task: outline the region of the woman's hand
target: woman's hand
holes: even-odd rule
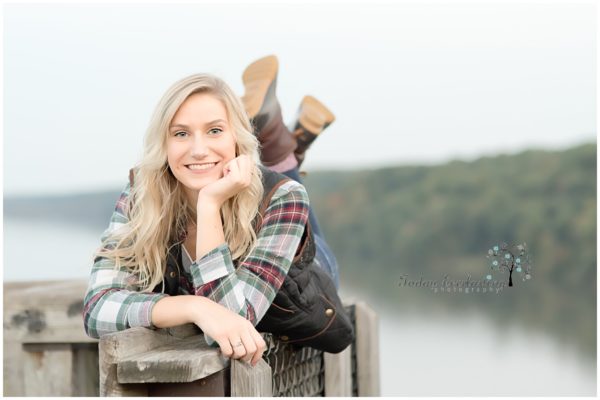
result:
[[[223,166],[223,177],[218,180],[207,185],[200,190],[198,198],[198,206],[203,202],[211,202],[219,207],[227,200],[246,188],[250,185],[254,166],[252,159],[247,155],[240,155]]]
[[[266,348],[266,343],[260,334],[255,328],[250,321],[235,313],[223,306],[209,299],[205,298],[205,307],[201,307],[201,314],[194,318],[194,323],[200,327],[202,331],[214,339],[220,346],[221,352],[224,356],[249,362],[253,367],[261,359],[262,355]]]

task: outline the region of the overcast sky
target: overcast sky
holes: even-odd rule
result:
[[[227,80],[237,93],[242,95],[241,73],[247,64],[267,54],[276,54],[280,61],[278,92],[286,121],[291,121],[304,94],[313,94],[331,107],[338,120],[312,145],[305,163],[305,170],[361,168],[391,165],[440,163],[454,158],[467,159],[530,148],[561,148],[596,139],[596,12],[593,4],[543,3],[462,4],[447,2],[386,5],[356,4],[211,5],[207,4],[155,5],[4,5],[4,194],[64,193],[121,187],[126,182],[128,169],[139,159],[144,132],[152,111],[160,96],[175,81],[194,72],[212,72]]]

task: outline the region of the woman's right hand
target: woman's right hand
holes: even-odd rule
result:
[[[216,204],[219,208],[224,202],[249,186],[251,182],[255,164],[249,155],[241,155],[226,163],[223,167],[223,175],[220,179],[208,184],[199,191],[197,207],[200,207],[202,203],[208,202]]]
[[[262,355],[266,348],[266,343],[260,334],[255,328],[250,321],[219,304],[205,297],[204,298],[206,305],[202,308],[202,315],[198,315],[194,320],[194,323],[201,328],[203,332],[207,334],[217,342],[224,356],[235,359],[240,359],[249,363],[253,366],[261,359]]]

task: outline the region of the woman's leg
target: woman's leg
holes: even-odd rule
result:
[[[254,62],[243,72],[243,80],[245,87],[245,94],[242,98],[243,103],[256,131],[255,132],[261,144],[261,160],[265,166],[274,171],[282,173],[302,184],[297,167],[304,159],[304,153],[318,135],[335,120],[332,113],[321,103],[313,97],[307,96],[302,100],[298,114],[298,120],[292,125],[293,133],[284,125],[281,113],[281,108],[276,96],[276,87],[278,68],[278,62],[276,56],[268,56]],[[324,239],[323,235],[312,208],[309,208],[309,219],[315,241],[316,251],[315,258],[320,267],[331,276],[337,289],[339,287],[339,270],[336,258]]]
[[[339,266],[336,258],[333,252],[325,241],[316,217],[312,209],[312,205],[309,208],[309,219],[312,229],[314,237],[316,249],[315,259],[321,268],[330,275],[337,289],[339,289],[340,282],[339,281]],[[302,183],[297,167],[292,169],[284,172],[283,174],[296,181]]]
[[[311,225],[313,233],[316,235],[322,236],[322,232],[319,225],[311,206],[309,209],[309,218]],[[289,170],[282,173],[292,179],[300,183],[303,183],[300,177],[299,172],[297,168],[294,168]]]
[[[278,172],[284,172],[302,164],[307,150],[321,132],[334,122],[335,116],[327,107],[313,96],[305,96],[302,100],[299,107],[296,120],[289,128],[283,123],[281,108],[276,93],[278,68],[279,64],[276,56],[272,55],[255,61],[246,68],[242,76],[245,92],[242,101],[255,129],[255,133],[261,145],[261,160],[264,165]]]

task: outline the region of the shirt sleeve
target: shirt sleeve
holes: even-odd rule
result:
[[[115,263],[107,258],[103,257],[96,257],[93,264],[86,293],[84,299],[83,317],[85,330],[88,336],[98,338],[102,335],[138,326],[152,328],[151,316],[152,308],[157,301],[169,295],[160,293],[140,293],[139,288],[135,284],[136,276],[125,268],[115,269]],[[128,200],[130,192],[130,187],[128,183],[120,196],[111,218],[109,226],[102,235],[101,239],[103,248],[108,248],[114,244],[109,241],[110,234],[122,228],[129,220],[127,216]]]
[[[255,326],[266,313],[283,283],[295,255],[307,222],[309,210],[309,200],[304,186],[295,181],[288,181],[278,188],[265,212],[261,229],[257,234],[257,240],[254,248],[236,270],[233,264],[229,247],[225,242],[190,265],[195,295],[207,297],[246,318]],[[208,345],[214,345],[214,340],[205,334]]]

